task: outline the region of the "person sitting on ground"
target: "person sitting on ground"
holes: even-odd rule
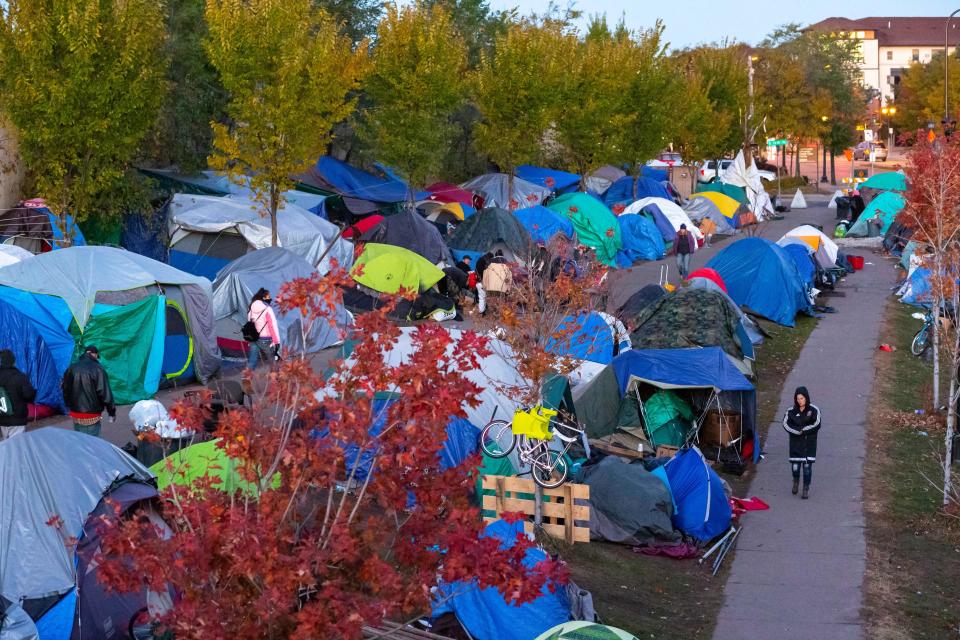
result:
[[[801,469],[803,474],[803,487],[802,498],[807,500],[812,476],[812,466],[816,458],[818,432],[821,426],[821,414],[819,408],[810,403],[810,395],[806,388],[801,386],[796,389],[794,396],[794,406],[786,411],[783,420],[783,426],[789,435],[789,457],[793,479],[792,492],[795,496],[798,492]]]
[[[261,358],[271,364],[278,358],[280,347],[280,336],[278,320],[274,311],[271,306],[272,300],[270,292],[266,288],[261,288],[253,295],[248,311],[247,320],[254,323],[258,338],[257,340],[249,343],[248,362],[248,369],[256,370]]]
[[[113,423],[116,419],[116,409],[108,375],[100,360],[100,352],[96,346],[88,345],[79,359],[66,370],[61,384],[65,404],[74,423],[74,431],[100,437],[102,414],[105,409]]]
[[[15,356],[11,350],[0,350],[0,441],[8,439],[25,431],[28,418],[28,404],[34,401],[36,392],[27,375],[16,368]]]

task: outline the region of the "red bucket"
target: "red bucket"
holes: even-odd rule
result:
[[[864,267],[864,258],[861,256],[857,256],[849,255],[848,259],[851,265],[855,271],[861,271]]]

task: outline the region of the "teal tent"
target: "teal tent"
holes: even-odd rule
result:
[[[861,188],[865,187],[885,191],[893,191],[906,192],[906,176],[902,173],[898,171],[893,172],[885,172],[875,174],[861,184]]]
[[[616,217],[606,205],[595,197],[585,193],[569,193],[556,198],[547,205],[548,208],[569,218],[573,223],[580,244],[595,249],[598,261],[608,265],[615,265],[617,253],[622,247],[621,230]]]
[[[696,189],[696,193],[713,192],[721,193],[735,200],[741,204],[749,204],[746,194],[746,188],[717,181],[709,183],[699,183]]]
[[[866,207],[857,220],[846,233],[846,237],[866,237],[868,233],[868,221],[879,217],[881,224],[880,235],[884,235],[895,219],[898,213],[904,208],[906,203],[902,194],[894,191],[885,191],[876,196]]]

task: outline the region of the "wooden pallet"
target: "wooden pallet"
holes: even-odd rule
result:
[[[541,506],[543,530],[551,536],[565,540],[568,544],[590,541],[589,523],[590,519],[589,494],[589,486],[581,484],[568,484],[554,489],[543,489],[544,500]],[[528,532],[533,530],[533,519],[536,507],[534,497],[536,486],[532,480],[506,476],[484,475],[482,479],[482,489],[495,492],[492,496],[484,492],[482,499],[482,509],[497,515],[483,518],[488,522],[498,519],[501,514],[507,512],[522,512],[528,517],[525,526]]]

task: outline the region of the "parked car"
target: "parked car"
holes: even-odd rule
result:
[[[697,173],[697,180],[702,183],[706,183],[713,182],[717,177],[717,160],[708,160],[700,163]],[[720,159],[720,172],[725,171],[734,161],[731,159]]]
[[[869,160],[872,149],[874,152],[875,161],[883,162],[887,160],[888,152],[884,143],[880,142],[860,142],[854,149],[854,160]]]

